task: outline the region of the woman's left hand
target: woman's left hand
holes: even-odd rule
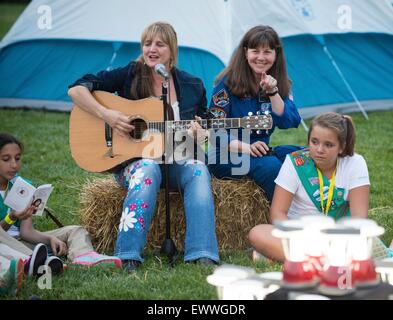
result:
[[[197,120],[191,122],[191,126],[188,130],[188,134],[196,139],[197,144],[201,144],[205,142],[206,137],[210,136],[208,130],[203,129],[198,122],[195,121],[201,121],[202,119],[201,117],[195,116],[195,120]]]
[[[261,76],[260,87],[264,90],[268,92],[273,91],[277,85],[277,80],[271,76],[266,74],[264,71]]]

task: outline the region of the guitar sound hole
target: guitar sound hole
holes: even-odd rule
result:
[[[134,126],[135,128],[131,133],[130,131],[130,136],[131,138],[139,140],[142,139],[143,134],[147,128],[147,126],[146,122],[142,119],[135,119],[131,120],[130,124]]]

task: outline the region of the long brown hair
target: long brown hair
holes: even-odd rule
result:
[[[353,156],[354,152],[356,137],[355,127],[353,121],[351,117],[347,115],[343,115],[333,112],[328,112],[320,115],[313,119],[308,134],[308,143],[310,140],[310,136],[312,131],[315,126],[319,126],[325,128],[333,130],[337,135],[340,145],[343,151],[339,156]]]
[[[228,65],[216,78],[216,82],[227,76],[225,84],[235,96],[241,97],[248,96],[255,96],[258,92],[254,83],[259,82],[256,78],[246,59],[246,49],[256,49],[260,47],[268,47],[276,52],[276,59],[273,65],[267,73],[276,79],[278,84],[279,93],[282,97],[286,97],[290,94],[291,82],[289,78],[288,79],[286,64],[283,49],[283,45],[278,35],[274,29],[269,26],[260,25],[252,28],[244,35],[233,55]]]
[[[163,22],[154,22],[143,30],[141,37],[141,50],[143,50],[143,46],[146,41],[153,40],[154,37],[159,36],[164,43],[168,45],[171,53],[170,62],[170,72],[176,66],[178,58],[178,52],[177,35],[173,27],[169,23]],[[136,61],[135,70],[135,77],[131,87],[131,99],[140,99],[149,97],[154,95],[152,75],[152,69],[145,64],[143,59],[143,55],[141,54]]]

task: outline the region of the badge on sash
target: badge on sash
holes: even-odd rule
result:
[[[294,158],[294,162],[296,166],[303,166],[305,162],[303,158],[304,157],[298,156]]]
[[[311,185],[319,185],[319,181],[318,177],[312,177],[308,179]]]

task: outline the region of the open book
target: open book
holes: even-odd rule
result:
[[[48,184],[42,185],[37,188],[27,182],[22,178],[18,177],[9,192],[6,196],[3,203],[17,212],[22,211],[32,204],[38,207],[35,216],[42,216],[47,202],[50,195],[53,189],[52,185]]]

